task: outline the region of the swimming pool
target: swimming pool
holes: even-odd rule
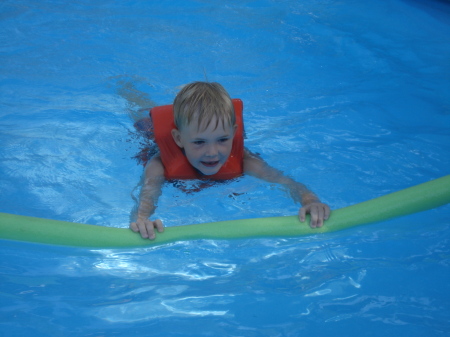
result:
[[[448,96],[450,68],[450,4],[440,1],[397,0],[387,1],[298,1],[171,2],[105,1],[87,2],[33,1],[2,1],[1,9],[0,212],[126,228],[133,207],[142,168],[133,158],[146,144],[132,128],[141,108],[170,103],[182,84],[203,79],[221,82],[232,96],[243,99],[247,146],[279,169],[305,183],[335,209],[392,192],[448,174],[450,146],[450,101]],[[450,330],[449,291],[449,205],[438,209],[336,233],[299,238],[185,242],[131,250],[83,249],[1,241],[0,331],[6,336],[289,336],[308,335],[379,336],[447,336]],[[169,226],[222,220],[295,214],[298,208],[280,188],[248,177],[188,194],[171,185],[166,186],[157,213]]]

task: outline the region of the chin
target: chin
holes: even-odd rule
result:
[[[223,166],[221,164],[220,167],[216,168],[213,170],[206,170],[206,173],[205,170],[199,170],[202,174],[206,176],[210,176],[215,174],[219,172],[221,167]]]
[[[213,172],[209,171],[211,172],[206,172],[200,171],[203,175],[207,176],[211,176],[217,173],[218,173],[219,170]]]

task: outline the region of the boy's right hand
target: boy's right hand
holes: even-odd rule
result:
[[[140,232],[142,238],[148,238],[151,240],[155,239],[156,235],[155,234],[155,227],[159,233],[163,232],[164,231],[164,227],[162,221],[158,219],[154,221],[147,219],[138,218],[136,222],[132,222],[130,225],[130,229],[135,232]]]

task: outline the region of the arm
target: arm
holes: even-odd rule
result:
[[[330,212],[328,205],[322,203],[317,196],[304,185],[286,176],[280,171],[270,166],[260,158],[247,150],[245,150],[244,157],[244,171],[245,173],[270,182],[282,184],[288,189],[290,194],[294,201],[300,202],[302,206],[299,211],[299,215],[300,221],[304,222],[307,213],[311,214],[310,226],[313,228],[322,227],[324,220],[328,219]]]
[[[153,221],[148,218],[155,212],[157,201],[161,193],[161,188],[164,181],[164,168],[160,158],[157,154],[147,164],[144,171],[144,182],[140,194],[139,203],[136,222],[132,222],[130,225],[130,229],[141,234],[142,238],[155,239],[155,227],[158,232],[163,232],[164,228],[160,219]]]

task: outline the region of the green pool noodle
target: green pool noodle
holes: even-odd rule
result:
[[[205,239],[224,239],[270,237],[292,237],[337,231],[359,225],[378,222],[442,206],[450,202],[450,175],[367,201],[332,211],[331,215],[322,228],[312,229],[308,226],[309,218],[304,224],[299,221],[297,215],[293,216],[269,217],[215,222],[164,228],[164,233],[158,233],[155,240],[142,239],[139,234],[133,232],[127,228],[115,228],[53,220],[4,213],[0,213],[0,238],[3,239],[57,245],[96,248],[119,248],[160,245],[178,241]]]

